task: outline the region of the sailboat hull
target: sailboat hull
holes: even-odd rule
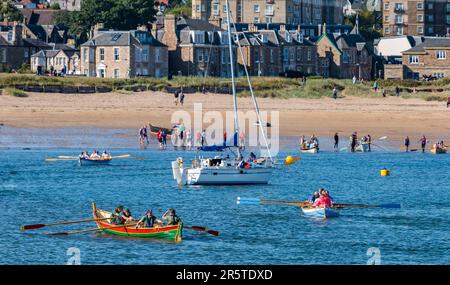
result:
[[[234,168],[220,169],[191,168],[186,170],[186,184],[191,185],[239,185],[262,184],[268,184],[273,171],[273,168],[261,168],[239,169]]]

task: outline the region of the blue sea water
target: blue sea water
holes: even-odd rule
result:
[[[21,140],[24,130],[9,130],[0,136],[0,207],[2,215],[0,246],[0,264],[65,264],[70,257],[67,250],[74,247],[80,249],[81,264],[366,264],[371,257],[369,248],[378,248],[381,264],[450,264],[450,199],[448,182],[450,178],[450,155],[436,155],[417,153],[402,153],[391,148],[376,149],[373,153],[355,154],[332,151],[326,142],[323,152],[315,155],[297,154],[294,147],[284,146],[278,157],[294,154],[302,158],[293,166],[279,166],[268,186],[219,186],[178,187],[172,177],[170,161],[179,156],[192,159],[196,153],[170,150],[164,151],[158,150],[153,142],[148,149],[138,149],[135,137],[127,136],[125,131],[115,131],[109,134],[113,139],[98,141],[93,132],[87,132],[85,136],[70,136],[71,131],[45,131],[47,135],[36,136],[36,130],[26,130],[30,141]],[[62,237],[48,236],[44,233],[95,228],[93,223],[53,227],[23,232],[18,229],[24,224],[91,218],[91,204],[93,200],[99,208],[111,210],[119,203],[129,207],[136,216],[141,216],[149,206],[160,216],[169,206],[175,208],[186,225],[199,225],[220,231],[221,235],[216,237],[185,230],[182,243],[120,238],[100,233],[91,233]],[[305,218],[298,207],[271,205],[236,205],[236,197],[263,197],[281,199],[304,199],[320,187],[326,187],[336,202],[347,203],[402,203],[402,209],[358,208],[340,210],[340,217],[327,220],[317,220]],[[82,149],[75,145],[85,142],[81,148],[105,146],[115,155],[125,154],[144,156],[144,160],[129,159],[113,160],[110,166],[96,167],[79,167],[76,161],[45,162],[44,158],[78,154]],[[379,172],[383,166],[391,170],[391,177],[381,177]],[[293,140],[286,139],[283,145],[293,145]]]

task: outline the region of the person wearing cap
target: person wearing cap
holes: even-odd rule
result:
[[[320,196],[318,191],[315,191],[308,200],[309,203],[313,204],[315,201],[315,200],[319,198]]]
[[[148,209],[146,213],[138,222],[136,226],[136,228],[139,227],[150,228],[154,227],[155,224],[161,224],[161,220],[160,222],[153,214],[151,209]]]
[[[179,224],[181,220],[180,219],[176,214],[176,213],[175,209],[172,209],[172,208],[168,210],[163,214],[162,218],[167,224],[168,225],[174,225]]]

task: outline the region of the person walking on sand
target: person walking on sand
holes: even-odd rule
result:
[[[337,89],[338,88],[334,87],[332,93],[333,98],[336,100],[337,98]]]
[[[396,85],[395,92],[397,97],[401,96],[400,95],[400,88],[397,86]]]
[[[409,136],[406,136],[406,137],[404,141],[404,145],[407,153],[408,152],[409,152],[410,141]]]
[[[427,142],[427,140],[424,134],[422,137],[418,142],[422,143],[421,144],[422,153],[426,152],[425,151],[426,146]]]
[[[174,93],[174,103],[176,107],[178,105],[179,91],[177,88]]]
[[[450,104],[450,95],[447,100],[447,108],[449,108]]]
[[[179,101],[181,106],[183,106],[184,102],[185,95],[184,94],[183,89],[181,89],[180,96],[180,101]]]
[[[378,90],[378,81],[374,81],[373,88],[376,93]]]
[[[382,92],[382,96],[385,97],[386,97],[386,91],[383,87]]]
[[[334,138],[334,147],[335,151],[338,151],[339,139],[338,133],[335,133]]]
[[[356,76],[353,76],[352,80],[352,84],[355,85],[357,80]]]

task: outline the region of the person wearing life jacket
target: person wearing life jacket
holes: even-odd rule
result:
[[[136,226],[136,228],[139,227],[150,228],[154,227],[155,224],[161,224],[162,222],[157,219],[153,214],[151,209],[148,209],[146,213],[138,222]]]
[[[116,207],[112,214],[112,223],[115,224],[120,224],[121,218],[122,220],[122,214],[124,206],[120,205]]]
[[[163,214],[162,218],[166,223],[168,225],[175,225],[179,224],[181,220],[180,219],[176,214],[176,213],[175,209],[172,209],[172,208],[168,210]]]
[[[320,196],[320,198],[315,201],[312,206],[315,207],[324,207],[328,208],[332,207],[333,203],[328,194],[325,190],[323,193],[324,194]]]

